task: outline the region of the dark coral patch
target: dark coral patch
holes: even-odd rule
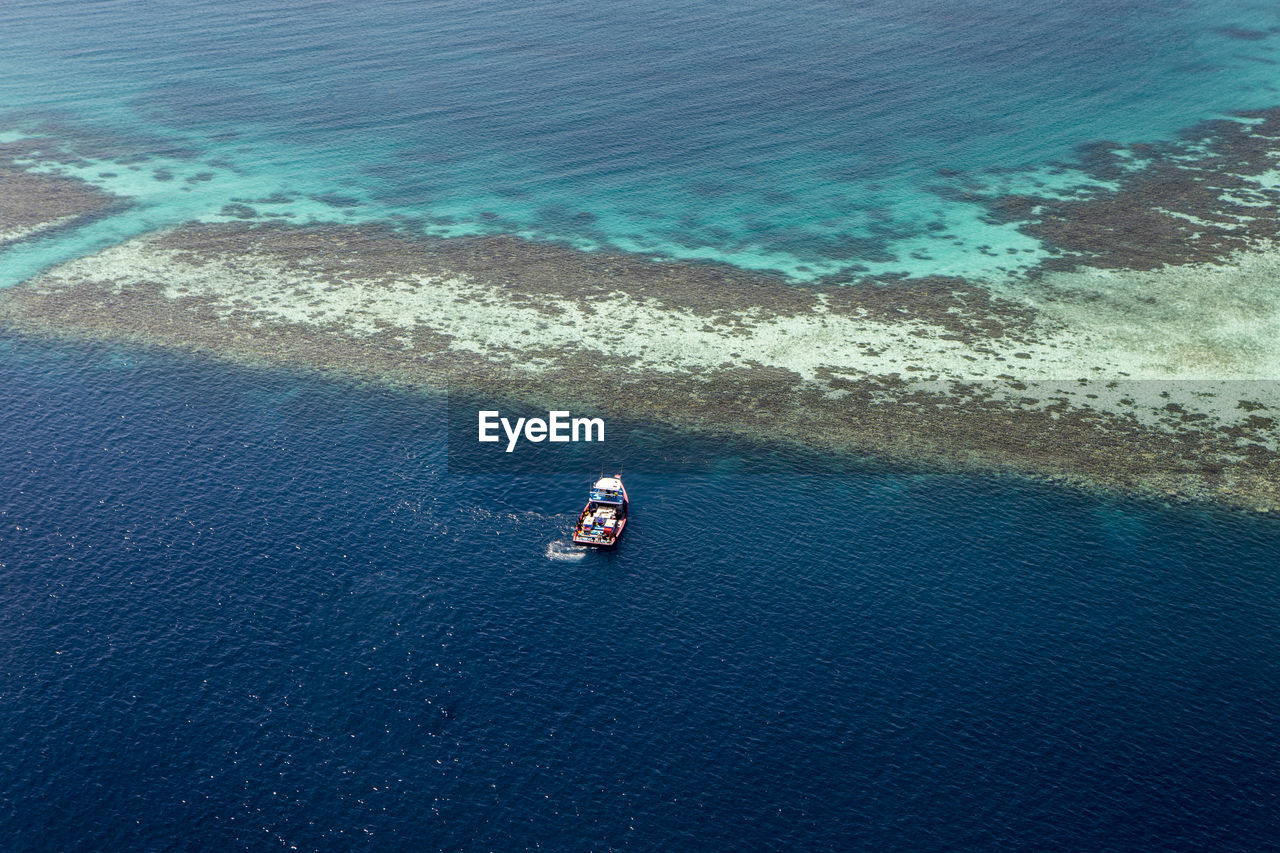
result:
[[[1265,31],[1243,28],[1229,26],[1214,28],[1214,32],[1227,38],[1244,41],[1258,41],[1266,39],[1268,35]]]
[[[884,322],[923,321],[943,329],[943,337],[972,344],[985,340],[1007,337],[1023,341],[1032,338],[1037,315],[1025,306],[994,296],[987,290],[958,277],[931,276],[922,278],[910,278],[903,276],[882,276],[875,279],[869,279],[856,286],[831,286],[836,282],[831,282],[821,290],[833,312],[858,314]]]
[[[56,175],[34,174],[6,167],[0,161],[0,231],[15,230],[36,234],[47,234],[54,230],[79,227],[91,221],[113,215],[129,205],[126,200],[113,196],[79,180]]]
[[[252,219],[257,217],[257,211],[249,205],[238,203],[224,205],[219,212],[226,216],[230,216],[241,219]]]
[[[1028,194],[1006,194],[991,198],[968,192],[965,199],[985,204],[988,222],[1021,222],[1020,230],[1036,238],[1056,254],[1044,266],[1061,269],[1083,266],[1145,270],[1176,264],[1219,262],[1234,253],[1280,237],[1280,192],[1250,179],[1280,167],[1280,108],[1238,114],[1242,120],[1215,120],[1195,125],[1170,143],[1136,145],[1123,149],[1113,143],[1097,143],[1081,148],[1078,168],[1093,177],[1115,183],[1115,190],[1091,188],[1066,199]]]

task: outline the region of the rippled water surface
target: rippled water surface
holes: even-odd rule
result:
[[[591,472],[514,476],[445,473],[439,404],[411,395],[117,350],[40,346],[18,341],[4,347],[0,457],[0,802],[7,849],[546,849],[1273,849],[1277,835],[1277,562],[1280,528],[1273,522],[1101,500],[998,480],[850,471],[829,475],[806,464],[722,456],[679,472],[630,474],[635,517],[615,553],[578,553],[563,545]]]
[[[280,2],[188,0],[161,4],[14,0],[0,12],[7,45],[0,58],[0,108],[13,124],[76,140],[80,175],[145,202],[106,228],[31,250],[22,269],[85,251],[128,234],[196,217],[227,218],[226,205],[249,203],[262,215],[343,221],[392,218],[441,233],[493,230],[783,271],[800,279],[868,271],[1008,276],[1042,257],[1038,243],[955,196],[955,189],[997,183],[1010,168],[1053,182],[1047,163],[1073,159],[1080,143],[1166,139],[1203,118],[1277,103],[1280,9],[1262,0],[1016,2],[1012,0],[766,3],[604,2]]]
[[[0,338],[0,848],[16,850],[308,849],[421,850],[1279,850],[1280,528],[1273,520],[1101,498],[1008,480],[844,468],[701,444],[650,430],[626,469],[635,515],[615,553],[580,552],[563,544],[599,459],[579,457],[557,474],[449,470],[443,403],[425,396],[143,351]],[[60,168],[135,200],[130,210],[0,255],[0,282],[179,221],[236,219],[239,204],[288,221],[383,221],[444,234],[489,230],[781,270],[798,279],[863,270],[1005,275],[1035,261],[1043,249],[937,185],[1044,179],[1083,142],[1157,140],[1226,110],[1275,106],[1280,13],[1272,2],[734,2],[168,2],[9,2],[1,6],[0,101],[6,139],[38,131],[73,154]]]

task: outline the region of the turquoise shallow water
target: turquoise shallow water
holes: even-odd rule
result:
[[[652,0],[629,4],[411,3],[382,0],[360,5],[183,2],[140,6],[102,2],[10,3],[4,12],[8,48],[0,59],[0,104],[12,124],[45,127],[92,159],[72,171],[143,202],[111,226],[24,250],[7,264],[13,277],[118,238],[195,217],[217,219],[228,203],[283,195],[254,209],[300,221],[396,219],[439,233],[495,230],[785,271],[800,279],[844,271],[944,273],[1003,278],[1041,257],[1035,242],[1010,227],[984,222],[980,208],[936,194],[938,182],[995,181],[989,170],[1044,170],[1083,142],[1160,140],[1203,118],[1276,103],[1280,12],[1263,2],[978,3],[802,4],[737,3],[708,6]]]

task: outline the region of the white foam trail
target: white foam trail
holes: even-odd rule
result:
[[[549,560],[558,561],[575,561],[583,559],[587,552],[586,548],[557,540],[547,544],[546,555]]]

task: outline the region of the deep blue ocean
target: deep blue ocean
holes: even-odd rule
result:
[[[1012,479],[906,472],[701,444],[652,426],[625,468],[635,514],[617,551],[581,553],[564,545],[600,458],[526,474],[450,468],[443,402],[415,392],[119,346],[75,345],[1,336],[0,369],[0,850],[26,851],[183,850],[1280,850],[1280,523],[1247,515],[1103,497]],[[1082,142],[1164,140],[1197,120],[1280,103],[1280,7],[1254,0],[900,0],[706,3],[640,2],[91,2],[10,0],[0,7],[0,137],[40,132],[81,158],[60,168],[136,200],[126,212],[0,253],[0,285],[139,233],[193,219],[217,221],[232,202],[290,221],[382,221],[439,234],[493,231],[778,270],[798,280],[848,269],[1012,275],[1041,255],[1035,242],[936,190],[939,169],[981,182],[1047,180]]]
[[[408,393],[111,348],[68,348],[6,340],[0,370],[5,439],[0,448],[0,829],[6,850],[290,849],[1277,850],[1280,648],[1280,523],[1105,500],[1009,480],[813,468],[725,455],[675,474],[632,459],[633,520],[616,552],[574,552],[564,544],[593,471],[508,477],[446,472],[439,403]],[[727,524],[708,517],[708,499],[728,506]]]

